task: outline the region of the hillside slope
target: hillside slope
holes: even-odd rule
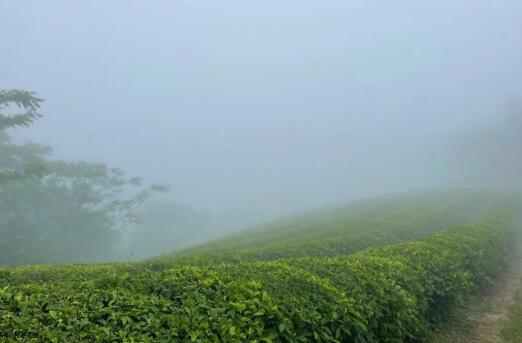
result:
[[[154,261],[189,263],[228,262],[248,261],[310,256],[333,256],[352,253],[368,247],[393,243],[422,237],[445,227],[468,222],[495,204],[508,193],[488,191],[466,190],[453,190],[449,191],[416,192],[383,196],[356,201],[340,207],[330,207],[293,216],[239,232],[210,242],[156,259]]]
[[[181,257],[127,264],[40,266],[0,268],[0,342],[235,342],[317,342],[390,343],[426,340],[432,327],[445,319],[461,298],[486,285],[506,262],[520,204],[518,196],[502,193],[467,193],[415,197],[397,211],[386,210],[364,222],[376,224],[386,221],[373,232],[388,238],[419,236],[423,238],[367,249],[354,254],[331,257],[310,256],[269,261],[245,261],[194,266],[180,265],[180,261],[196,257]],[[340,230],[330,225],[325,237],[334,237]],[[212,255],[201,255],[203,261],[216,262]],[[462,222],[466,218],[470,221],[442,228],[446,223]],[[311,244],[312,233],[302,241]],[[388,227],[393,229],[393,235],[385,234]],[[317,241],[319,248],[325,242]]]

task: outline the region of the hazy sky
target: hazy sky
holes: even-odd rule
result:
[[[440,163],[457,132],[482,126],[483,118],[494,118],[508,99],[522,95],[522,0],[501,1],[266,1],[40,1],[0,0],[0,88],[17,88],[36,91],[46,99],[42,119],[32,129],[13,132],[18,140],[30,140],[52,145],[58,158],[106,162],[152,181],[172,183],[172,198],[203,209],[282,213],[372,194],[416,188],[452,185],[461,180]]]

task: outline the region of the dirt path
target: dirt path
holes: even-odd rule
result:
[[[488,310],[481,312],[470,313],[470,319],[474,326],[467,339],[467,342],[474,343],[502,343],[503,339],[501,338],[500,331],[507,318],[509,306],[514,303],[516,292],[519,288],[522,277],[522,243],[520,239],[515,259],[511,262],[506,271],[502,273],[494,287],[487,293],[485,301],[488,305]]]
[[[440,343],[504,343],[500,333],[504,323],[507,319],[509,307],[514,303],[517,290],[518,290],[522,281],[522,239],[519,238],[514,258],[507,268],[498,278],[493,287],[469,306],[469,308],[462,309],[461,314],[464,318],[458,323],[452,325],[436,335],[435,342]]]
[[[522,279],[522,236],[518,241],[516,252],[513,259],[506,269],[497,279],[493,287],[487,291],[484,295],[478,297],[466,307],[459,310],[459,319],[445,327],[439,333],[435,334],[434,343],[505,343],[502,338],[500,332],[504,324],[507,319],[509,307],[514,303],[517,291],[521,285]]]

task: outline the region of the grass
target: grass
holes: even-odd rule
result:
[[[518,343],[522,342],[522,239],[520,230],[515,230],[515,234],[511,240],[508,258],[509,262],[503,270],[491,280],[491,285],[487,287],[481,292],[468,297],[461,305],[456,306],[448,321],[436,330],[434,343],[470,343],[495,342]]]
[[[455,307],[453,311],[448,316],[448,320],[437,328],[434,331],[433,343],[470,343],[470,336],[477,323],[477,315],[491,311],[492,305],[490,299],[485,297],[483,293],[468,296],[462,303]]]
[[[511,306],[509,313],[509,318],[501,331],[501,333],[506,343],[518,343],[522,342],[522,283],[521,287],[518,291],[515,299],[515,304]]]

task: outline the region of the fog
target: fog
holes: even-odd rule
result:
[[[170,192],[153,197],[156,203],[171,204],[176,208],[185,208],[191,219],[171,219],[172,230],[184,233],[169,239],[178,248],[285,215],[373,195],[414,190],[462,187],[491,187],[510,188],[522,186],[522,115],[522,2],[517,0],[495,1],[264,1],[183,1],[3,1],[0,5],[0,89],[20,89],[34,91],[45,100],[39,111],[45,116],[27,129],[8,130],[15,143],[29,141],[53,146],[55,159],[103,162],[151,182],[171,185]],[[140,257],[154,254],[156,241],[149,244],[148,252],[137,252]],[[136,228],[124,228],[127,242]]]

